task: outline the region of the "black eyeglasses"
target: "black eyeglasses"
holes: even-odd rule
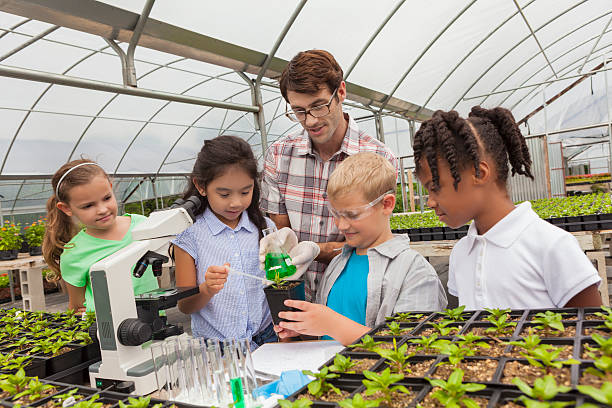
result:
[[[305,110],[301,109],[295,110],[291,109],[287,109],[285,115],[292,121],[297,122],[301,122],[305,121],[308,114],[315,118],[324,117],[330,113],[330,107],[337,92],[339,88],[336,88],[331,97],[328,103],[316,106]]]

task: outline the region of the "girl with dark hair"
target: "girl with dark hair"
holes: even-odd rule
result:
[[[211,140],[207,140],[198,155],[184,197],[198,195],[204,204],[193,225],[177,236],[173,242],[176,265],[176,286],[199,286],[200,294],[179,301],[178,307],[183,313],[191,314],[191,328],[194,336],[209,338],[250,338],[258,345],[276,340],[270,313],[261,284],[258,280],[252,279],[236,274],[228,274],[230,267],[247,274],[265,277],[265,273],[259,269],[258,251],[263,229],[274,226],[272,221],[264,217],[259,208],[260,190],[257,163],[249,144],[241,138],[232,136],[220,136]]]
[[[448,288],[451,294],[459,297],[459,303],[470,309],[498,308],[538,308],[598,306],[602,303],[597,287],[601,280],[593,266],[582,251],[573,235],[539,218],[528,201],[515,206],[508,195],[507,184],[510,163],[513,177],[517,173],[533,179],[530,154],[526,143],[510,111],[503,108],[485,109],[476,105],[466,119],[460,117],[457,112],[436,111],[430,120],[424,122],[415,135],[413,146],[417,176],[429,192],[428,205],[449,227],[458,228],[473,219],[467,235],[455,245],[450,256]]]
[[[137,214],[118,215],[118,208],[109,177],[101,167],[91,160],[79,159],[65,164],[58,169],[51,181],[53,192],[47,203],[47,225],[43,242],[43,254],[48,266],[65,281],[69,298],[68,308],[77,311],[95,311],[89,271],[93,264],[132,243],[132,229],[147,218]],[[150,266],[140,278],[131,278],[135,295],[159,288]]]

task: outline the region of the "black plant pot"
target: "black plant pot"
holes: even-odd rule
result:
[[[273,288],[272,285],[265,287],[264,290],[274,324],[278,325],[280,321],[287,321],[284,319],[280,319],[277,314],[282,311],[298,311],[298,309],[288,307],[284,305],[284,301],[288,299],[297,300],[305,300],[305,296],[304,281],[295,281],[289,283],[288,287],[279,288]]]
[[[42,255],[42,247],[40,246],[36,246],[34,247],[30,247],[29,254],[32,256],[37,256]]]
[[[0,250],[0,260],[4,261],[5,260],[10,260],[17,259],[19,252],[18,248],[14,250]]]
[[[21,247],[19,250],[19,253],[27,253],[31,250],[30,249],[28,242],[26,240],[24,235],[21,235],[22,240]]]
[[[444,227],[433,227],[432,230],[432,240],[436,240],[434,241],[440,240],[444,240]]]

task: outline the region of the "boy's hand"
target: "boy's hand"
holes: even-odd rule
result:
[[[213,296],[223,289],[224,285],[227,280],[229,269],[229,263],[227,263],[222,266],[209,266],[205,274],[205,280],[200,286],[200,291],[208,296],[212,297]]]
[[[302,312],[280,312],[279,317],[291,321],[289,322],[280,321],[279,326],[283,329],[295,332],[299,334],[304,334],[314,336],[319,336],[326,335],[330,333],[329,325],[333,325],[333,318],[336,313],[326,306],[319,304],[296,300],[285,300],[285,306],[296,308]]]

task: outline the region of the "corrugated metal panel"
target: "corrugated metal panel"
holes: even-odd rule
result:
[[[553,197],[561,197],[565,196],[565,188],[564,169],[561,142],[557,142],[555,143],[550,143],[548,147],[549,155],[551,185],[551,193]]]
[[[508,187],[511,198],[514,202],[521,201],[530,200],[547,197],[546,168],[546,164],[545,153],[543,143],[543,138],[530,138],[526,140],[530,152],[532,163],[532,171],[535,181],[521,175],[517,175],[509,178]]]

